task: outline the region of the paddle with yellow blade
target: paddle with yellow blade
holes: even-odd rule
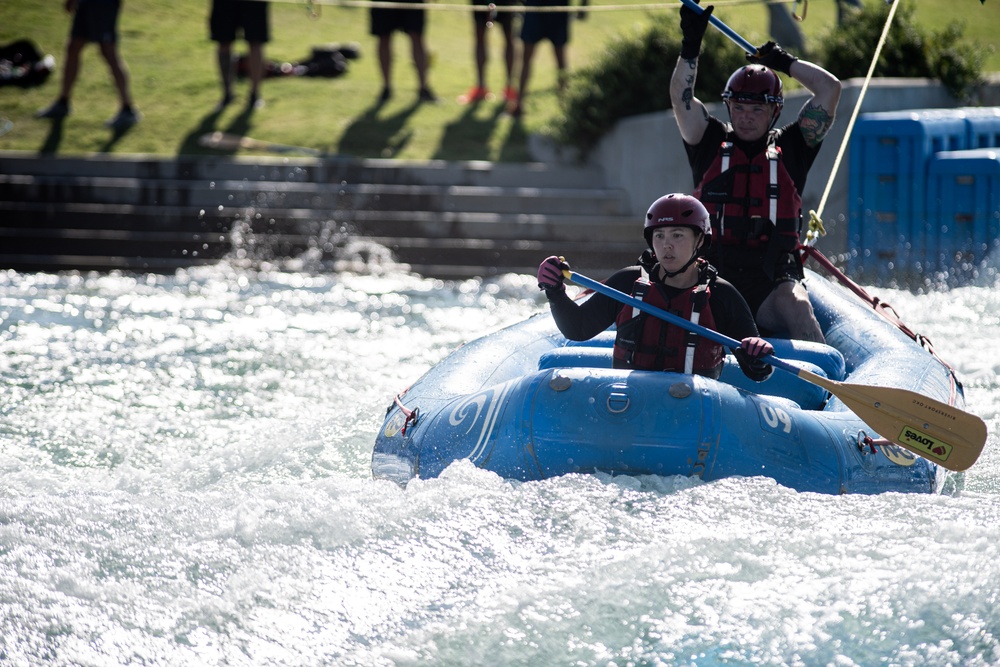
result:
[[[922,457],[953,471],[965,471],[977,460],[986,442],[987,429],[984,421],[979,417],[942,402],[909,390],[896,388],[853,384],[827,379],[772,355],[766,355],[763,360],[812,384],[822,387],[838,398],[858,417],[884,438]],[[739,341],[656,307],[564,267],[563,275],[575,283],[664,320],[730,348],[740,348]]]

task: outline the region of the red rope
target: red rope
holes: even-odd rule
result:
[[[814,260],[841,283],[868,304],[880,315],[917,343],[948,369],[951,384],[949,404],[954,405],[957,398],[957,389],[960,384],[957,379],[953,367],[937,355],[932,343],[928,338],[911,330],[900,318],[892,306],[879,298],[873,296],[849,278],[818,250],[813,246],[799,244],[799,249]]]

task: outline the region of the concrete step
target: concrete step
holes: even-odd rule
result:
[[[507,213],[539,214],[554,213],[588,215],[614,215],[622,210],[621,191],[593,188],[582,189],[496,186],[361,184],[340,185],[262,181],[188,181],[184,180],[95,176],[34,175],[0,175],[0,201],[99,203],[170,206],[179,204],[209,208],[224,207],[256,207],[311,208],[317,211],[390,210],[481,212],[503,211]]]
[[[586,166],[572,167],[539,163],[495,163],[483,161],[448,162],[444,161],[416,162],[393,160],[338,158],[301,158],[181,156],[173,159],[145,155],[41,158],[35,153],[19,151],[0,152],[0,174],[28,174],[58,176],[96,176],[128,178],[196,180],[232,180],[350,184],[388,184],[461,185],[507,187],[530,186],[541,188],[581,188],[604,187],[605,177],[601,170]]]
[[[359,241],[388,248],[397,261],[426,276],[464,278],[515,271],[533,274],[542,256],[560,253],[599,276],[634,260],[643,247],[638,223],[620,212],[627,209],[621,191],[603,187],[600,173],[592,169],[480,163],[407,163],[337,159],[174,159],[85,157],[41,158],[0,153],[0,267],[21,270],[108,270],[169,271],[234,255],[254,261],[273,261],[307,254],[314,266],[324,270],[356,265]]]

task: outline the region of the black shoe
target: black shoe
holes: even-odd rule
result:
[[[389,101],[392,96],[392,92],[391,88],[387,86],[388,87],[384,87],[378,99],[379,104],[383,104]]]
[[[427,103],[439,103],[439,98],[428,87],[420,88],[419,95],[419,101]]]
[[[141,118],[140,114],[131,108],[122,108],[115,117],[105,122],[106,127],[116,130],[124,130],[138,123]]]
[[[70,108],[68,103],[65,99],[60,99],[49,106],[36,113],[36,118],[43,119],[60,119],[64,118],[70,114]]]

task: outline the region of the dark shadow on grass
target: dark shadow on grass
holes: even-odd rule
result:
[[[513,118],[508,132],[503,143],[500,147],[498,155],[498,161],[503,162],[533,162],[528,145],[529,138],[523,123],[520,118]]]
[[[53,119],[51,123],[49,132],[46,136],[45,140],[39,150],[40,155],[53,155],[57,153],[61,144],[63,136],[63,131],[64,119]]]
[[[207,152],[205,148],[198,142],[202,136],[210,134],[216,130],[217,122],[223,110],[220,108],[215,108],[203,117],[196,127],[184,136],[177,148],[177,155],[198,154],[203,154]]]
[[[111,135],[108,140],[100,148],[99,152],[104,153],[111,153],[114,147],[121,139],[126,134],[135,126],[131,125],[123,128],[113,128]]]
[[[253,107],[247,106],[224,128],[218,127],[219,117],[225,109],[218,107],[214,108],[202,118],[198,125],[185,135],[177,149],[177,155],[235,155],[240,149],[238,143],[231,145],[215,145],[208,147],[205,142],[214,132],[221,132],[230,137],[238,139],[247,136],[252,126],[250,120],[255,111]]]
[[[383,103],[376,101],[350,124],[341,136],[336,152],[342,155],[352,155],[360,157],[393,158],[397,156],[409,141],[413,133],[412,129],[400,134],[406,128],[408,119],[420,105],[419,100],[394,114],[379,118],[378,113]]]
[[[499,120],[503,113],[504,107],[500,104],[496,105],[493,114],[482,119],[475,114],[481,103],[472,103],[467,106],[465,111],[459,118],[445,126],[441,141],[432,158],[451,161],[458,160],[489,160],[489,141]]]

